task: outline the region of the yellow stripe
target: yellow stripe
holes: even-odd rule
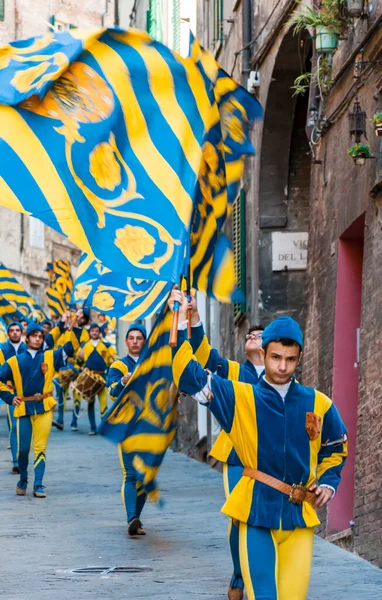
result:
[[[241,158],[236,161],[226,161],[226,170],[227,186],[234,182],[240,181],[243,172],[244,166],[244,160],[245,159]]]
[[[143,312],[145,312],[152,303],[156,301],[157,296],[161,295],[163,290],[167,284],[167,282],[157,282],[153,287],[149,294],[141,301],[138,307],[132,309],[122,317],[120,318],[121,320],[134,321],[140,318]],[[163,297],[151,307],[150,312],[146,317],[147,318],[151,316],[156,313],[159,305],[163,302]]]
[[[158,454],[164,453],[169,444],[169,437],[175,435],[175,431],[170,434],[146,434],[130,435],[122,444],[123,452],[151,452]]]
[[[231,380],[232,381],[239,381],[240,371],[240,363],[239,363],[235,361],[228,360],[228,375],[227,379]]]
[[[208,283],[208,276],[210,271],[213,258],[212,255],[201,270],[198,279],[198,290],[201,292],[207,293]],[[191,270],[193,271],[194,268],[193,263],[193,257],[191,260]]]
[[[247,532],[248,528],[247,524],[240,522],[239,525],[239,547],[240,565],[248,600],[255,600],[255,597],[250,571],[248,555]]]
[[[198,174],[199,170],[202,150],[200,145],[195,137],[194,133],[186,116],[176,99],[175,92],[174,80],[168,64],[152,45],[148,45],[131,37],[129,42],[129,46],[135,49],[141,56],[146,66],[149,76],[149,84],[153,95],[158,104],[162,114],[178,140],[193,171]],[[170,95],[167,90],[174,90]]]
[[[150,178],[168,200],[172,203],[184,225],[188,227],[192,210],[192,200],[185,190],[178,175],[161,154],[152,141],[148,131],[145,119],[130,82],[130,74],[125,63],[120,55],[105,44],[97,41],[89,48],[89,52],[95,58],[103,72],[104,76],[112,87],[122,107],[125,119],[125,125],[131,148]]]
[[[64,234],[74,243],[87,253],[92,252],[86,236],[64,184],[61,179],[45,148],[18,112],[10,106],[1,105],[0,110],[0,127],[2,139],[10,146],[27,168],[41,190],[61,227]]]
[[[208,361],[210,355],[211,349],[211,347],[209,343],[206,335],[205,334],[202,340],[202,341],[197,349],[194,353],[196,360],[200,363],[203,368],[205,367]]]
[[[230,493],[229,490],[228,471],[228,466],[225,462],[225,464],[223,464],[223,482],[224,488],[225,498],[228,499]]]
[[[44,384],[43,393],[46,394],[48,393],[51,394],[53,390],[52,380],[54,376],[55,372],[54,365],[54,350],[49,350],[44,352],[44,362],[49,367],[45,375],[44,373]]]
[[[160,336],[165,333],[170,331],[172,320],[172,312],[168,311],[159,325],[152,330],[150,337],[149,343],[151,347],[156,344]]]
[[[164,346],[151,353],[150,357],[139,365],[138,369],[135,370],[130,381],[150,372],[153,367],[166,366],[170,366],[172,363],[172,357],[171,348],[168,346]]]
[[[70,30],[70,35],[75,39],[82,41],[84,50],[88,49],[106,30],[105,28],[96,28],[92,29],[86,28],[76,28]]]
[[[223,463],[226,463],[231,452],[233,448],[233,445],[227,433],[222,430],[219,434],[215,442],[212,447],[210,452],[210,456]]]
[[[2,350],[0,348],[0,365],[4,364],[5,360],[5,358]]]
[[[14,193],[2,177],[0,177],[0,191],[1,205],[13,210],[29,215],[32,213],[26,211]]]
[[[34,463],[34,468],[36,468],[39,464],[39,463],[43,461],[45,462],[46,460],[45,461],[45,457],[44,455],[40,455],[40,456],[37,461],[37,462]]]
[[[189,342],[185,340],[177,351],[173,359],[173,375],[175,386],[179,387],[180,378],[182,374],[189,362],[192,357],[192,350]]]
[[[215,87],[215,97],[217,102],[219,102],[222,96],[229,92],[231,92],[237,89],[238,85],[232,78],[228,77],[218,77]]]
[[[117,369],[124,375],[126,375],[128,372],[128,367],[125,363],[120,360],[117,360],[111,364],[111,369]]]
[[[223,302],[228,302],[230,299],[235,288],[236,280],[233,251],[227,250],[214,277],[212,289],[213,289],[213,294],[218,301]]]
[[[22,397],[24,396],[23,389],[21,373],[19,367],[18,361],[16,356],[14,356],[8,360],[8,363],[11,369],[13,378],[13,383],[16,391],[16,395]]]

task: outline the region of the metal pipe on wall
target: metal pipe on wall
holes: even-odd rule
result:
[[[249,46],[243,51],[242,66],[242,73],[243,83],[245,84],[250,72],[251,68],[251,48],[250,44],[252,37],[253,6],[253,0],[243,0],[242,19],[243,41],[243,47]]]

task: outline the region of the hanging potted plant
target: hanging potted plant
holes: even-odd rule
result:
[[[374,114],[373,119],[371,119],[371,122],[374,126],[377,138],[378,137],[382,137],[382,112],[379,112]]]
[[[352,18],[356,18],[362,16],[362,15],[364,11],[364,0],[346,0],[345,4],[346,12],[347,15]]]
[[[316,66],[312,73],[308,72],[302,74],[296,78],[292,87],[294,91],[293,96],[300,95],[304,95],[309,88],[311,83],[317,84],[322,94],[324,95],[328,95],[333,84],[331,63],[326,56],[321,56],[318,61]]]
[[[365,164],[366,159],[375,158],[371,152],[369,144],[355,143],[348,151],[348,155],[352,157],[356,165],[361,166]]]
[[[347,25],[345,20],[341,16],[340,7],[343,0],[322,0],[319,7],[313,7],[303,6],[302,10],[298,10],[294,12],[289,23],[293,28],[294,34],[300,33],[303,29],[315,30],[315,39],[317,52],[322,53],[332,53],[337,49],[339,36],[345,31]],[[299,0],[300,5],[303,0]]]

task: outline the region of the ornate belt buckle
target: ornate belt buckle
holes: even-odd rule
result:
[[[289,496],[289,502],[293,502],[292,503],[300,506],[305,499],[307,491],[306,487],[300,481],[300,484],[292,484],[291,489]]]

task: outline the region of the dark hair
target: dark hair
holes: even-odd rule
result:
[[[299,353],[303,352],[302,351],[302,348],[296,341],[289,338],[279,338],[273,340],[263,347],[265,354],[266,354],[269,343],[275,342],[280,343],[284,346],[288,347],[297,346],[299,349]]]
[[[44,339],[45,339],[45,333],[38,328],[34,329],[30,330],[32,331],[27,332],[27,333],[26,337],[28,338],[33,335],[37,333],[41,333]]]
[[[251,326],[250,326],[247,332],[247,335],[253,332],[254,331],[264,331],[264,326],[263,326],[259,324],[255,324]]]
[[[90,315],[89,315],[85,313],[84,312],[82,318],[83,318],[86,325],[89,323],[90,319]]]

